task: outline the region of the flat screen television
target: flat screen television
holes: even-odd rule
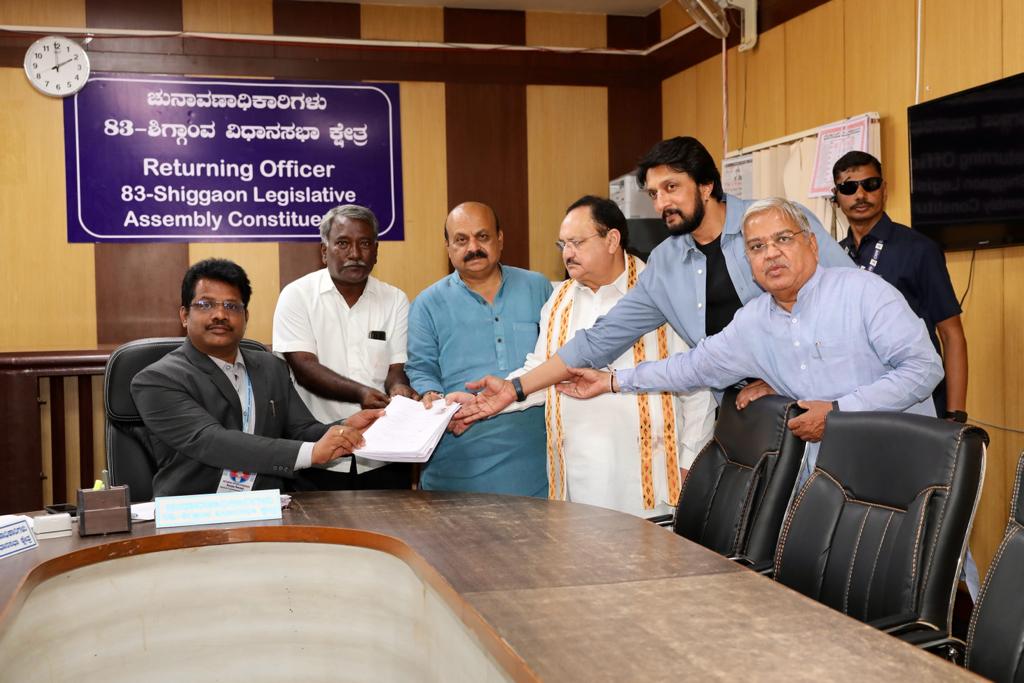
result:
[[[948,250],[978,249],[1024,243],[1024,73],[909,107],[908,112],[910,159],[912,227],[933,238]]]

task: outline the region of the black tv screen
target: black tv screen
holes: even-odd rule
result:
[[[1024,242],[1024,73],[909,107],[908,113],[911,177],[911,208],[912,226],[936,240],[947,250],[987,248]]]

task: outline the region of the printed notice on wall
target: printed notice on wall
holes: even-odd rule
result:
[[[747,200],[753,199],[753,179],[754,157],[753,153],[741,155],[727,158],[723,161],[721,179],[724,191],[728,194]]]
[[[341,204],[367,205],[378,217],[382,240],[403,240],[399,96],[398,84],[272,81],[96,74],[79,93],[64,102],[69,242],[222,241],[319,240],[319,221],[328,209]]]
[[[870,119],[868,115],[863,115],[830,124],[819,129],[814,167],[808,196],[812,198],[830,196],[833,188],[832,167],[841,156],[850,151],[866,151],[870,149]]]

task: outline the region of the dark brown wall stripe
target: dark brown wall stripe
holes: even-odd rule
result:
[[[525,13],[521,11],[444,8],[444,37],[446,42],[509,45],[526,45]]]
[[[626,49],[643,50],[659,42],[660,32],[660,12],[656,11],[646,17],[640,17],[613,15],[607,15],[606,19],[607,35],[607,47],[614,49]]]
[[[180,303],[180,283],[188,264],[188,245],[183,243],[122,244],[101,243],[95,245],[94,253],[98,344],[114,345],[142,337],[181,335],[181,328],[177,313]],[[102,27],[178,31],[182,29],[181,0],[156,0],[142,4],[131,0],[86,0],[86,18],[89,26]],[[153,39],[128,39],[109,42],[121,49],[157,49]],[[180,40],[160,40],[155,43],[180,43]]]
[[[491,206],[499,217],[504,235],[503,263],[524,268],[529,268],[529,221],[526,112],[526,92],[524,86],[494,85],[448,84],[446,90],[447,178],[449,209],[464,201],[481,201]]]
[[[290,0],[273,0],[273,28],[274,34],[342,38],[360,38],[360,4],[347,3],[313,2]]]
[[[320,243],[296,242],[283,242],[278,244],[280,288],[304,275],[324,267],[321,257]]]
[[[638,160],[652,146],[661,139],[662,131],[661,89],[659,85],[619,86],[608,88],[608,130],[609,174],[613,178],[629,172],[635,167]]]
[[[150,0],[144,3],[128,0],[86,0],[86,25],[93,28],[162,30],[172,32],[182,31],[183,27],[181,0]],[[98,40],[90,44],[89,50],[102,50],[114,52],[138,52],[160,54],[180,54],[182,50],[182,40],[175,38],[119,38],[115,40]]]

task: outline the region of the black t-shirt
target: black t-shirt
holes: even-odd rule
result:
[[[731,322],[736,312],[742,305],[728,271],[721,245],[721,236],[704,246],[694,241],[697,247],[706,257],[706,295],[705,334],[711,336],[718,333]]]

